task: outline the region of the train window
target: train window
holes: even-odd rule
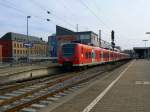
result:
[[[88,52],[86,52],[86,59],[90,58],[89,57]]]
[[[75,44],[64,44],[62,47],[62,53],[63,57],[69,57],[73,56],[75,47]]]
[[[88,56],[90,59],[91,57],[91,53],[89,51]]]
[[[109,54],[108,53],[104,53],[104,58],[109,58]]]
[[[102,56],[101,52],[99,55],[100,59]]]
[[[83,48],[82,46],[81,51],[83,54]]]
[[[106,56],[105,52],[103,55],[103,58],[107,57]]]
[[[93,52],[92,53],[92,58],[96,57],[95,56]]]
[[[92,58],[95,58],[95,54],[96,53],[92,52]]]
[[[98,58],[99,58],[98,55],[99,57],[99,53],[97,52],[96,51],[96,56],[94,57]]]

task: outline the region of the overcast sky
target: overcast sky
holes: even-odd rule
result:
[[[55,33],[55,28],[56,24],[70,29],[76,32],[76,24],[80,25],[79,26],[79,31],[83,31],[90,30],[97,33],[100,28],[102,31],[102,39],[110,42],[110,34],[111,30],[115,30],[116,38],[115,36],[116,44],[121,46],[124,49],[128,49],[137,46],[144,46],[144,42],[141,41],[144,39],[150,39],[150,35],[146,35],[145,32],[150,31],[150,0],[0,0],[0,37],[7,32],[14,32],[26,34],[26,16],[31,16],[29,23],[29,35],[43,37],[45,41],[49,35]],[[52,13],[50,14],[45,13],[48,9]],[[47,17],[51,20],[50,22],[46,21]],[[148,47],[150,45],[150,41],[147,44]]]

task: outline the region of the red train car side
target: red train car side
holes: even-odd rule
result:
[[[70,43],[66,44],[62,45],[62,46],[59,51],[58,63],[63,66],[89,66],[105,63],[126,59],[128,58],[128,54],[127,56],[126,54],[117,52],[104,49],[97,47],[95,47],[87,45],[76,43]]]

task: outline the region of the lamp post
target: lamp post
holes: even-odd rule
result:
[[[148,61],[149,59],[149,46],[148,48]],[[150,34],[150,32],[146,32],[146,34]]]
[[[146,58],[146,42],[149,40],[143,40],[141,41],[145,42],[145,54],[144,52]],[[149,55],[149,53],[147,54]],[[148,56],[148,57],[149,57],[150,56]]]
[[[29,46],[30,42],[28,34],[28,22],[31,17],[32,16],[27,16],[27,44],[28,42],[27,51],[28,51],[27,54],[28,52],[27,57],[29,63],[30,61],[30,51]]]
[[[31,16],[27,16],[27,57],[29,64],[30,62],[30,46],[31,48],[30,40],[28,32],[29,32],[28,29],[29,31],[28,25],[29,27],[28,22],[29,24],[29,18],[30,20]],[[45,20],[49,22],[50,20],[51,19],[47,19]],[[48,14],[50,14],[50,11],[47,11]]]

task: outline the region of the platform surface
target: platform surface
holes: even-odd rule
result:
[[[0,68],[0,77],[6,76],[21,72],[33,70],[45,68],[57,67],[59,65],[56,63],[48,62],[50,63],[40,64],[35,64],[21,65],[11,66],[13,67],[10,66],[2,68]]]
[[[109,76],[105,77],[99,78],[93,82],[94,83],[87,85],[89,86],[83,89],[85,90],[79,90],[78,94],[77,94],[70,98],[70,99],[66,97],[62,104],[60,104],[54,108],[54,106],[48,108],[42,111],[49,112],[100,112],[150,112],[150,61],[146,60],[133,60],[133,61],[115,70],[108,74],[107,75]]]

